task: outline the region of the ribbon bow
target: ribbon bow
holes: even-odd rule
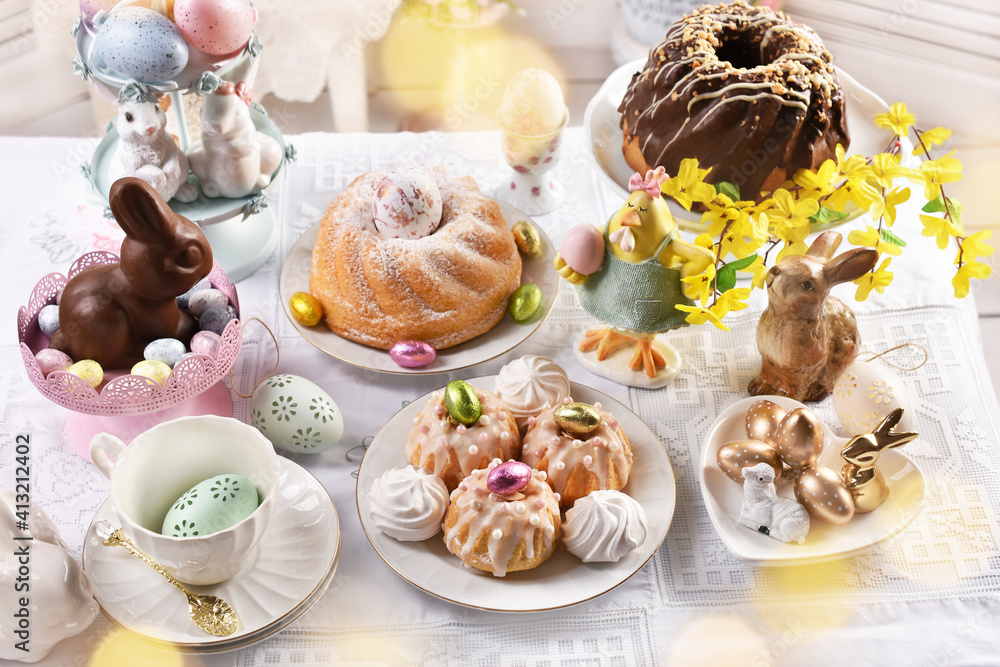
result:
[[[661,196],[661,182],[666,179],[665,168],[661,166],[653,170],[647,170],[646,174],[644,179],[639,173],[634,173],[630,179],[629,184],[629,190],[633,192],[642,190],[646,191],[648,195],[655,198]]]
[[[252,90],[242,81],[235,84],[228,82],[221,83],[215,91],[215,94],[224,95],[234,94],[242,100],[245,104],[249,105],[252,100]]]

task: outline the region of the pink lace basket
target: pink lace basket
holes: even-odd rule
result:
[[[18,313],[18,334],[23,361],[30,380],[42,394],[57,404],[76,412],[101,416],[129,416],[164,410],[206,391],[225,377],[238,356],[242,341],[242,326],[238,319],[229,322],[222,334],[217,356],[192,355],[177,364],[162,386],[150,378],[127,374],[114,377],[118,373],[108,372],[112,378],[99,391],[76,375],[58,370],[44,377],[35,358],[35,352],[48,346],[48,339],[38,328],[38,313],[46,305],[55,303],[56,296],[74,275],[91,266],[116,263],[120,259],[116,254],[101,251],[84,254],[73,263],[66,276],[56,273],[48,274],[39,281],[33,290],[27,306],[22,306]],[[216,262],[208,277],[212,286],[225,294],[238,314],[239,307],[236,289]]]

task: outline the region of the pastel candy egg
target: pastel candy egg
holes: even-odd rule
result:
[[[205,355],[214,358],[217,356],[218,350],[221,343],[221,336],[213,331],[200,331],[191,338],[190,347],[192,353]]]
[[[569,230],[564,238],[560,247],[560,256],[573,271],[585,276],[594,273],[600,269],[604,259],[605,247],[604,238],[600,230],[590,224],[581,224],[573,227]]]
[[[257,19],[256,13],[248,0],[176,0],[173,9],[174,19],[181,33],[190,45],[208,55],[222,56],[231,54],[242,48],[249,39]]]
[[[372,204],[372,214],[375,227],[382,236],[390,238],[418,239],[429,235],[435,231],[441,222],[442,212],[442,197],[438,186],[432,175],[417,166],[405,165],[390,170],[377,184]]]
[[[50,338],[59,328],[59,305],[51,304],[43,307],[38,314],[38,326],[42,333]]]
[[[519,492],[530,482],[532,475],[532,468],[526,463],[512,460],[499,464],[489,472],[486,484],[490,491],[499,495],[509,495]]]
[[[718,466],[729,478],[738,483],[743,484],[742,468],[751,467],[760,463],[766,463],[774,469],[776,478],[782,473],[782,463],[777,452],[772,444],[751,439],[735,441],[725,444],[718,450],[716,458]]]
[[[210,288],[196,292],[190,296],[187,307],[193,316],[200,317],[208,310],[212,308],[224,306],[228,304],[228,297],[222,292],[214,288]]]
[[[188,308],[191,297],[198,292],[212,288],[209,278],[205,277],[199,281],[186,292],[176,298],[178,305],[183,308]]]
[[[748,439],[771,443],[773,444],[776,432],[779,424],[786,414],[785,410],[775,403],[768,400],[760,400],[753,403],[748,410],[745,419],[745,428]]]
[[[822,424],[813,412],[807,408],[798,408],[788,413],[779,424],[775,438],[776,448],[783,462],[794,468],[802,468],[814,465],[823,449],[824,443],[824,433]]]
[[[529,283],[518,287],[509,299],[508,310],[512,317],[517,322],[524,322],[532,318],[538,311],[541,305],[542,299],[541,291],[537,284]]]
[[[72,364],[67,371],[79,377],[96,388],[103,382],[104,371],[100,364],[95,360],[85,359]]]
[[[848,434],[852,436],[871,432],[885,416],[898,407],[904,408],[904,415],[895,428],[900,432],[913,430],[912,425],[909,394],[901,378],[887,364],[876,361],[855,361],[838,377],[833,390],[833,405],[838,419]]]
[[[209,309],[202,314],[198,321],[199,327],[202,331],[211,331],[217,334],[221,335],[230,321],[237,318],[237,314],[234,308],[228,304],[223,306],[215,307]]]
[[[849,491],[838,473],[824,466],[817,466],[807,469],[797,476],[794,483],[794,493],[796,498],[806,509],[810,516],[826,523],[837,525],[846,523],[853,517],[855,510],[853,500]]]
[[[445,405],[451,418],[459,424],[467,426],[474,424],[481,417],[481,406],[476,389],[463,380],[455,380],[448,383],[445,389]]]
[[[299,291],[293,294],[289,300],[289,309],[295,321],[306,326],[315,326],[320,322],[323,316],[323,309],[321,304],[315,297],[308,293]]]
[[[144,83],[156,83],[170,80],[184,69],[188,60],[188,47],[177,27],[168,18],[148,8],[133,6],[125,6],[113,11],[99,27],[95,40],[95,48],[100,57],[109,68],[125,78],[131,78]]]
[[[74,363],[72,359],[65,353],[59,350],[48,348],[44,348],[34,356],[44,377],[55,371],[67,371]]]
[[[181,495],[171,506],[163,520],[160,534],[173,537],[203,537],[232,527],[251,515],[259,505],[259,495],[257,489],[249,479],[239,474],[219,474],[200,482]]]
[[[541,252],[542,242],[540,235],[536,228],[529,221],[523,220],[516,223],[512,228],[514,239],[520,253],[527,258],[532,258],[536,256]]]
[[[319,453],[337,445],[343,436],[344,426],[342,413],[331,397],[321,388],[307,379],[298,376],[283,374],[267,378],[254,390],[250,403],[251,423],[278,448],[297,453]]]
[[[163,363],[172,368],[187,351],[183,342],[177,339],[171,338],[161,338],[150,342],[144,349],[143,356],[146,361],[158,361]]]
[[[423,341],[408,340],[400,341],[393,345],[389,352],[390,356],[394,362],[401,366],[409,368],[416,368],[426,366],[433,362],[436,357],[436,350],[429,344]]]
[[[135,375],[150,378],[162,386],[171,372],[171,367],[162,361],[154,360],[143,360],[135,364],[130,371],[132,375]]]

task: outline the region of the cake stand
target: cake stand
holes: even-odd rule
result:
[[[66,421],[66,436],[72,449],[89,461],[89,443],[96,433],[107,432],[128,443],[138,434],[161,422],[184,416],[209,414],[232,417],[232,400],[228,388],[221,381],[229,371],[238,356],[242,341],[242,327],[239,319],[231,321],[222,333],[219,349],[215,357],[200,354],[192,355],[177,364],[162,386],[152,379],[118,370],[107,370],[103,384],[97,389],[70,372],[56,371],[44,376],[34,355],[48,346],[48,339],[38,327],[38,314],[44,306],[55,303],[58,295],[70,278],[88,267],[119,262],[117,255],[105,252],[91,252],[77,259],[70,268],[66,276],[56,273],[48,274],[37,283],[26,306],[20,308],[18,314],[18,337],[25,369],[32,384],[48,399],[70,411]],[[239,313],[237,291],[217,261],[208,277],[212,287],[224,293],[232,307]]]
[[[212,247],[216,259],[231,281],[238,281],[250,275],[266,262],[277,246],[278,233],[275,217],[267,208],[269,194],[286,163],[294,159],[294,147],[285,144],[282,134],[261,105],[253,102],[250,106],[250,117],[256,129],[274,138],[282,149],[285,156],[272,174],[270,182],[261,192],[238,198],[208,198],[199,190],[198,199],[187,204],[173,198],[169,203],[171,209],[199,224]],[[173,79],[155,83],[142,83],[124,78],[109,68],[94,48],[96,27],[79,18],[73,29],[79,56],[73,62],[74,69],[85,81],[89,79],[96,89],[113,95],[130,88],[133,95],[152,101],[164,93],[170,96],[181,150],[186,152],[190,147],[182,95],[193,94],[201,96],[213,93],[223,80],[251,81],[262,46],[254,33],[246,45],[236,56],[213,57],[191,48],[187,66]],[[98,193],[107,200],[112,180],[109,175],[111,162],[116,152],[119,138],[112,120],[106,127],[106,135],[99,144],[89,165],[84,166],[84,172]],[[188,181],[197,184],[199,180],[191,173]],[[120,6],[134,3],[124,2]]]

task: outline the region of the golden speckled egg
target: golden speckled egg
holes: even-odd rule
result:
[[[85,359],[72,364],[67,370],[68,372],[78,376],[89,384],[96,388],[102,383],[104,374],[103,369],[97,361],[89,359]]]
[[[794,493],[796,498],[806,509],[810,516],[826,523],[837,525],[847,523],[854,516],[855,508],[850,492],[837,472],[824,466],[816,466],[807,469],[797,476],[794,483]]]
[[[762,463],[766,463],[774,469],[776,478],[781,474],[782,464],[777,452],[772,444],[752,439],[729,442],[722,446],[717,453],[717,462],[721,470],[732,480],[741,484],[745,481],[742,472],[742,468]]]
[[[747,411],[745,421],[745,426],[747,437],[753,440],[775,443],[775,435],[779,424],[786,414],[785,410],[777,404],[765,399],[754,402]]]
[[[527,258],[532,258],[538,255],[542,249],[542,241],[540,235],[535,227],[529,221],[523,220],[518,222],[513,226],[512,231],[516,244],[520,253]]]
[[[822,424],[813,412],[807,408],[797,408],[786,415],[779,424],[775,438],[776,448],[783,462],[794,468],[802,468],[814,465],[824,447],[824,433]]]
[[[481,417],[481,406],[476,389],[463,380],[455,380],[448,383],[445,389],[445,404],[450,416],[455,422],[468,426],[473,424]]]
[[[136,363],[131,370],[130,374],[150,378],[162,386],[171,372],[170,366],[163,362],[158,360],[146,360]]]
[[[585,403],[574,402],[561,404],[554,409],[554,420],[556,425],[571,435],[577,437],[585,437],[601,425],[601,416],[597,409]]]
[[[541,305],[542,299],[542,294],[540,289],[537,284],[531,283],[522,285],[515,290],[510,299],[508,309],[513,319],[517,322],[524,322],[532,318],[536,313]]]
[[[299,291],[293,294],[289,300],[289,309],[294,319],[305,326],[315,326],[320,322],[323,316],[323,311],[322,306],[316,298],[308,293]]]

